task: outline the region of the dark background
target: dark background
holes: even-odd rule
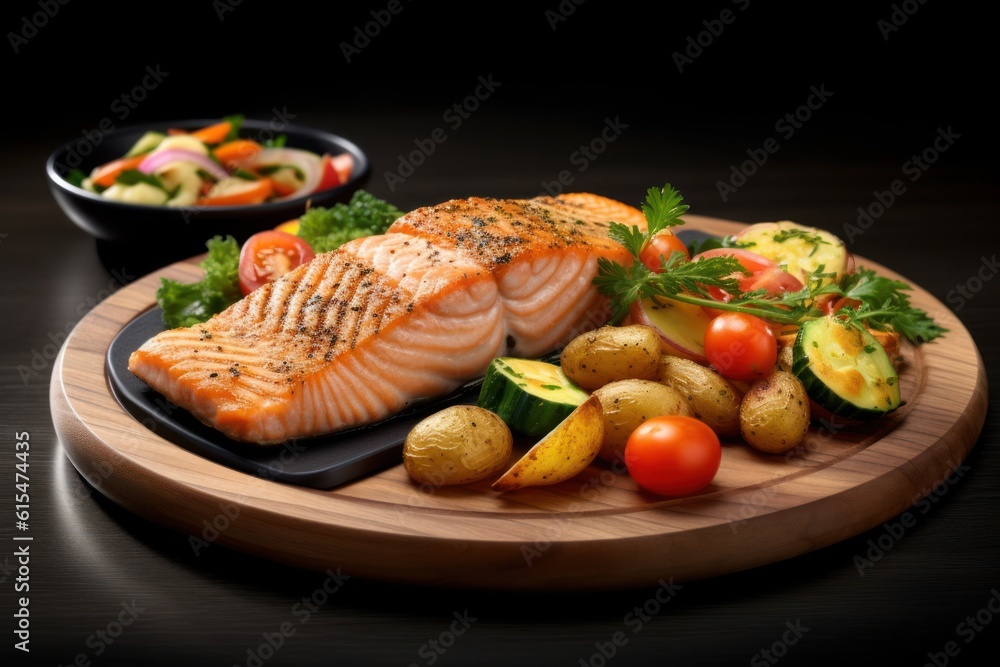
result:
[[[834,4],[707,3],[643,9],[630,2],[585,1],[553,29],[547,14],[561,5],[432,7],[410,2],[348,63],[340,47],[389,3],[322,5],[299,3],[193,3],[188,6],[68,2],[32,34],[23,27],[47,2],[12,2],[4,9],[3,98],[9,134],[0,171],[0,285],[6,319],[0,331],[2,469],[13,470],[9,433],[28,429],[32,438],[33,546],[31,655],[14,652],[8,628],[0,627],[5,652],[21,664],[68,664],[81,652],[97,664],[246,664],[247,651],[288,618],[293,603],[315,590],[322,578],[214,548],[195,559],[184,538],[137,519],[88,487],[62,453],[48,411],[47,373],[26,383],[15,370],[75,318],[78,305],[105,295],[112,275],[96,256],[93,240],[69,223],[48,194],[42,165],[49,152],[109,119],[119,125],[238,113],[265,119],[282,109],[297,123],[319,126],[357,141],[373,160],[369,189],[405,209],[465,195],[533,196],[563,170],[572,170],[573,189],[594,191],[637,205],[648,187],[668,182],[679,188],[694,213],[743,221],[792,219],[840,233],[903,173],[904,164],[947,128],[960,137],[864,234],[850,240],[854,252],[891,267],[955,308],[955,288],[979,273],[997,250],[995,44],[990,22],[958,3],[872,3],[850,12]],[[981,610],[1000,585],[998,430],[993,399],[985,428],[969,460],[971,469],[862,577],[853,563],[885,531],[880,528],[786,562],[689,585],[608,664],[748,664],[797,620],[810,629],[779,664],[923,664],[953,639],[962,647],[949,664],[982,665],[1000,646],[1000,621],[987,625],[966,645],[956,624]],[[622,627],[622,616],[651,595],[645,590],[565,595],[429,590],[352,580],[266,664],[429,664],[420,650],[464,610],[479,619],[436,663],[578,665]],[[977,341],[995,385],[998,283],[990,277],[956,312]],[[439,126],[449,136],[405,182],[392,189],[384,175]],[[772,136],[781,148],[725,201],[716,184]],[[134,599],[144,611],[99,657],[86,640]],[[448,128],[442,113],[472,93],[481,75],[502,84],[459,128]],[[806,102],[813,85],[833,94],[791,138],[776,132],[777,121]],[[629,126],[581,173],[571,155],[600,133],[609,117]],[[728,7],[736,18],[679,72],[673,59]],[[122,120],[115,100],[141,83],[148,66],[169,74]],[[879,25],[904,6],[913,14],[886,39]],[[10,622],[15,600],[8,577],[1,586],[2,617]],[[12,508],[13,473],[0,496]],[[15,52],[10,34],[31,34]],[[0,520],[5,541],[14,519]]]

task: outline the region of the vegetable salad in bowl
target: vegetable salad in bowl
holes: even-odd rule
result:
[[[94,167],[89,173],[76,169],[67,178],[75,185],[109,200],[142,205],[176,207],[205,206],[239,206],[278,202],[305,197],[337,187],[349,181],[355,166],[353,155],[347,152],[333,154],[286,146],[285,134],[265,140],[240,135],[244,117],[237,115],[192,130],[173,128],[146,131],[123,155]]]

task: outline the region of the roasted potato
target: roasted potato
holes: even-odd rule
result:
[[[532,447],[492,484],[493,490],[501,492],[513,491],[524,487],[551,485],[570,479],[584,470],[597,456],[602,444],[604,424],[600,400],[592,395],[564,420]]]
[[[739,414],[741,434],[748,444],[758,450],[768,453],[784,453],[801,443],[808,431],[811,416],[809,398],[801,381],[791,373],[776,368],[771,374],[754,381],[741,403]]]
[[[779,339],[778,354],[776,362],[776,367],[787,372],[792,372],[793,365],[794,341],[787,343],[787,344]]]
[[[659,364],[659,381],[667,386],[677,390],[688,402],[692,410],[693,416],[708,424],[720,437],[734,437],[740,434],[740,422],[739,415],[742,392],[731,382],[712,369],[690,360],[670,355],[662,355]]]
[[[560,361],[563,371],[572,381],[585,390],[592,391],[611,382],[624,379],[644,379],[651,380],[656,378],[661,349],[660,337],[652,327],[635,324],[622,326],[608,325],[580,335],[571,340],[562,351]]]
[[[685,397],[675,389],[653,380],[628,379],[612,382],[592,392],[600,399],[604,421],[604,438],[598,456],[608,462],[624,457],[624,451],[627,440],[636,427],[651,417],[662,415],[677,415],[694,416],[691,408]]]
[[[435,487],[468,483],[480,480],[499,471],[507,464],[513,448],[513,437],[509,428],[499,416],[486,409],[470,405],[455,405],[443,409],[423,419],[407,435],[403,448],[403,464],[410,477],[421,484],[429,484]]]

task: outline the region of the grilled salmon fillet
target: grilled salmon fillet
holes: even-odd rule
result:
[[[497,356],[539,357],[562,346],[576,335],[608,322],[610,306],[592,283],[600,256],[629,263],[627,251],[606,234],[611,220],[645,229],[645,217],[637,208],[591,193],[525,199],[467,198],[415,209],[396,220],[384,234],[354,240],[268,283],[201,325],[162,331],[130,355],[129,370],[170,401],[233,440],[266,445],[335,432],[380,421],[416,403],[447,394],[484,373],[490,361]]]

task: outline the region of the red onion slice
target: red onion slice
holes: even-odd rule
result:
[[[138,165],[138,169],[144,173],[151,174],[170,162],[192,162],[217,179],[227,178],[229,174],[226,170],[206,155],[180,148],[174,148],[152,153]]]

